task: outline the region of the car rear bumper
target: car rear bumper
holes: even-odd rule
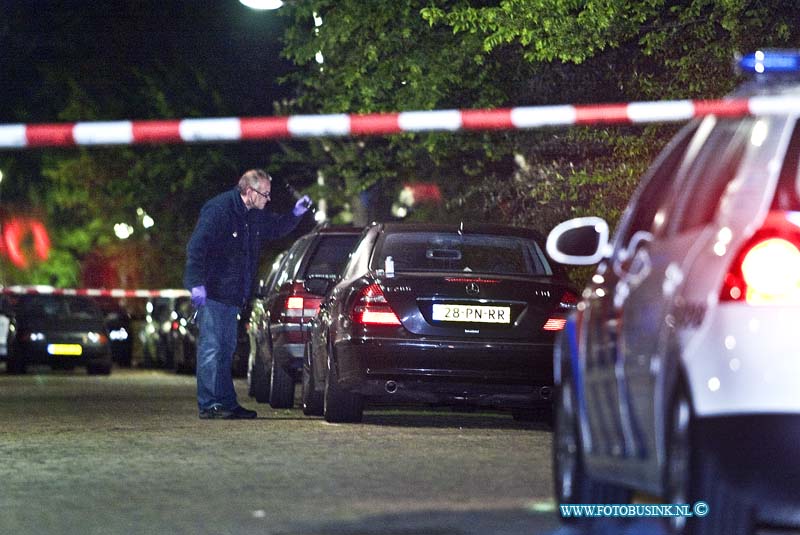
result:
[[[278,365],[284,369],[291,372],[298,372],[302,369],[305,343],[308,338],[308,331],[306,325],[298,323],[283,323],[273,325],[273,357]]]
[[[705,417],[741,414],[800,413],[800,397],[797,393],[800,382],[800,360],[797,349],[800,344],[800,331],[797,327],[798,307],[763,306],[757,307],[737,303],[719,305],[696,332],[684,343],[683,364],[687,372],[695,411],[700,416]]]
[[[753,508],[758,524],[800,528],[800,466],[797,462],[796,446],[800,441],[800,415],[772,414],[697,418],[695,426],[697,443],[720,465],[721,475],[736,492],[741,494]]]
[[[80,355],[53,355],[48,353],[46,344],[21,344],[18,348],[18,355],[21,355],[25,364],[37,364],[48,365],[54,367],[65,367],[82,366],[92,363],[107,363],[110,365],[112,360],[110,351],[108,346],[83,346]]]
[[[514,342],[460,341],[417,341],[374,338],[339,342],[334,349],[340,386],[371,398],[402,402],[407,401],[430,403],[460,403],[490,407],[530,407],[550,403],[553,382],[552,345]]]

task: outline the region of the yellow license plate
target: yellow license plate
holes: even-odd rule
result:
[[[433,320],[439,321],[460,322],[485,323],[497,323],[506,324],[510,323],[510,307],[500,306],[476,305],[433,304],[432,316]]]
[[[82,353],[82,346],[79,344],[48,344],[47,349],[48,354],[53,355],[80,356]]]

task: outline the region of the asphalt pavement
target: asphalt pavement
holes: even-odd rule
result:
[[[21,376],[0,375],[0,533],[29,534],[236,534],[527,535],[543,533],[576,534],[559,526],[551,496],[550,430],[541,424],[516,422],[506,413],[458,413],[447,410],[367,410],[363,424],[330,425],[318,418],[306,418],[299,409],[272,410],[247,398],[245,382],[236,381],[241,403],[260,412],[255,421],[209,421],[197,419],[194,378],[159,371],[115,369],[110,377],[87,376],[84,371],[67,372],[44,369]]]

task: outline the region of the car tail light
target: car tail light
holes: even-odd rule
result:
[[[565,310],[572,310],[577,307],[578,299],[577,295],[572,292],[568,291],[564,291],[560,300],[559,304],[559,308]]]
[[[171,326],[173,331],[175,331],[179,330],[180,326],[179,322],[177,321],[173,321]]]
[[[313,317],[317,314],[321,301],[320,297],[307,294],[305,289],[303,283],[294,283],[291,293],[287,298],[284,304],[283,314],[285,318],[296,318],[296,321],[302,321],[302,318],[309,318]]]
[[[765,228],[760,231],[742,248],[725,276],[720,297],[722,302],[743,301],[752,305],[787,304],[800,305],[800,228],[790,223],[784,213],[773,213],[768,216]]]
[[[303,297],[295,296],[291,296],[287,298],[285,305],[286,316],[291,317],[301,317],[303,314],[304,305],[304,301]]]
[[[564,291],[560,299],[558,307],[550,316],[541,328],[546,331],[558,331],[563,330],[566,324],[566,314],[577,307],[578,298],[577,295],[569,291]]]
[[[565,326],[566,322],[566,318],[556,318],[550,317],[545,323],[542,330],[549,331],[558,331],[562,330]]]
[[[399,318],[389,304],[378,284],[371,284],[360,291],[354,306],[352,316],[354,322],[363,325],[383,325],[387,326],[396,325],[401,325]]]

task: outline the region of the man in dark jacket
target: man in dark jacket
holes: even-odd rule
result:
[[[243,173],[236,187],[209,200],[202,208],[198,222],[187,246],[187,260],[184,278],[184,286],[191,291],[192,301],[198,311],[197,318],[199,333],[197,352],[197,393],[200,418],[248,419],[257,417],[256,412],[241,407],[238,403],[231,373],[232,358],[237,342],[237,315],[249,297],[261,250],[267,240],[283,237],[295,228],[311,202],[307,195],[298,200],[291,213],[280,216],[263,209],[270,200],[271,178],[264,170],[254,169]]]

